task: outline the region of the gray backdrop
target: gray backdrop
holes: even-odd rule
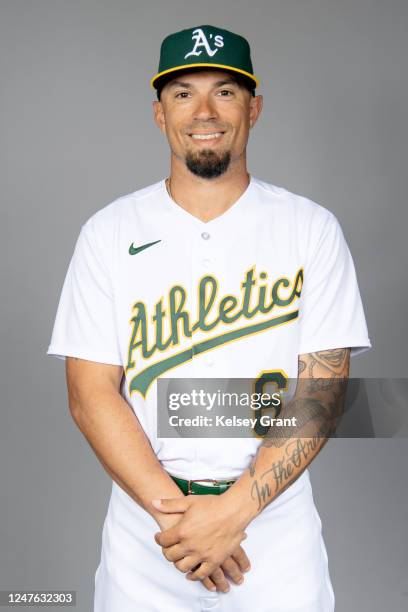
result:
[[[151,103],[155,98],[148,81],[156,71],[160,41],[167,33],[207,22],[244,34],[251,43],[255,73],[260,79],[265,109],[249,140],[248,168],[255,176],[309,197],[333,211],[341,223],[355,261],[373,349],[352,362],[352,376],[406,377],[407,221],[407,47],[408,3],[404,0],[262,0],[187,1],[87,0],[1,0],[1,185],[2,361],[1,452],[0,589],[77,589],[80,612],[92,609],[93,580],[100,553],[100,536],[110,492],[110,480],[72,420],[67,408],[63,363],[45,355],[65,274],[81,224],[94,212],[113,199],[164,178],[170,169],[167,142],[153,123]],[[322,521],[339,612],[401,612],[407,609],[407,440],[332,440],[310,467],[316,502]]]

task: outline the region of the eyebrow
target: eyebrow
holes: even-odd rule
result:
[[[176,81],[171,81],[168,85],[169,89],[172,88],[179,87],[190,88],[188,87],[193,87],[195,86],[191,83],[185,82],[186,81],[174,80]],[[226,84],[234,85],[238,86],[237,80],[230,78],[229,79],[225,79],[218,81],[214,83],[214,87],[218,87],[222,86]]]

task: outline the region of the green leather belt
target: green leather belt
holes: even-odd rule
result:
[[[174,476],[170,474],[171,477],[179,487],[184,494],[184,495],[195,494],[201,495],[212,494],[219,495],[225,492],[236,480],[221,480],[205,479],[187,480]],[[209,483],[207,484],[201,484],[203,483]]]

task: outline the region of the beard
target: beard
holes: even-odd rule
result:
[[[215,178],[227,171],[231,160],[231,154],[229,150],[221,153],[217,153],[211,149],[204,149],[198,152],[194,152],[188,151],[185,160],[188,169],[197,176],[208,179]]]

